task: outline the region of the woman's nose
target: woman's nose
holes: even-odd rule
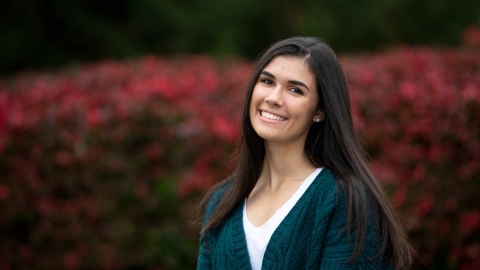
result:
[[[282,89],[280,86],[278,86],[265,97],[265,99],[264,99],[267,104],[274,106],[283,106],[283,102]]]

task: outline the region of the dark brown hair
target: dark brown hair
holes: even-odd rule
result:
[[[282,56],[296,57],[304,59],[315,77],[319,96],[318,108],[324,112],[326,118],[321,122],[312,124],[306,139],[304,152],[309,161],[316,167],[328,167],[333,173],[338,183],[345,193],[348,212],[346,227],[348,231],[355,227],[355,249],[349,261],[357,260],[363,248],[367,232],[367,217],[372,205],[376,215],[376,228],[380,235],[381,245],[378,255],[394,269],[405,269],[411,266],[411,247],[391,205],[385,196],[383,190],[368,167],[364,153],[354,131],[349,94],[345,76],[333,50],[319,39],[308,37],[293,37],[276,43],[267,49],[257,62],[247,90],[242,121],[242,136],[237,145],[237,165],[232,175],[216,185],[205,195],[199,206],[203,214],[208,202],[216,190],[227,182],[231,185],[203,227],[202,234],[218,226],[237,204],[246,199],[254,187],[261,173],[265,155],[264,140],[258,136],[252,126],[249,115],[249,108],[253,90],[261,72],[275,57]]]

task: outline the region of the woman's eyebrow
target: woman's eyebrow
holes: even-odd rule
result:
[[[294,80],[289,80],[288,83],[291,84],[299,86],[303,86],[304,87],[308,90],[310,90],[307,86],[307,85],[302,82]],[[274,79],[275,79],[275,76],[272,74],[266,71],[262,71],[261,74],[268,76]]]
[[[275,76],[272,74],[266,71],[262,71],[261,74],[271,77],[275,79]]]

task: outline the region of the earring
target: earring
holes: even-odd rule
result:
[[[315,123],[316,121],[317,123],[321,121],[321,119],[319,117],[315,119]]]

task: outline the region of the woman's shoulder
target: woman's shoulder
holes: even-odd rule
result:
[[[356,199],[350,197],[364,197],[366,200],[366,202],[372,202],[372,195],[368,188],[363,182],[359,181],[354,177],[347,179],[343,179],[331,169],[325,166],[319,176],[321,177],[320,182],[321,188],[328,187],[328,190],[335,195],[338,203],[346,204],[349,199]]]
[[[332,200],[338,201],[338,195],[342,190],[338,180],[333,170],[327,167],[323,167],[321,172],[319,173],[314,181],[313,187],[316,198],[320,200],[319,203],[323,204],[324,200],[329,200],[334,199]]]
[[[318,202],[322,207],[324,209],[330,209],[324,205],[327,204],[332,208],[331,217],[331,222],[337,223],[339,228],[346,224],[348,219],[348,214],[353,208],[358,207],[365,210],[365,216],[359,217],[366,219],[368,230],[376,229],[376,223],[379,217],[377,202],[370,191],[365,184],[353,178],[347,179],[342,179],[336,176],[332,169],[324,168],[324,175],[321,179],[323,186],[318,188],[317,193],[324,193],[320,196],[321,200]]]
[[[323,189],[327,189],[330,191],[336,191],[338,190],[337,183],[338,182],[333,171],[329,168],[327,167],[323,167],[320,172],[317,176],[315,180],[317,183],[318,188]]]

